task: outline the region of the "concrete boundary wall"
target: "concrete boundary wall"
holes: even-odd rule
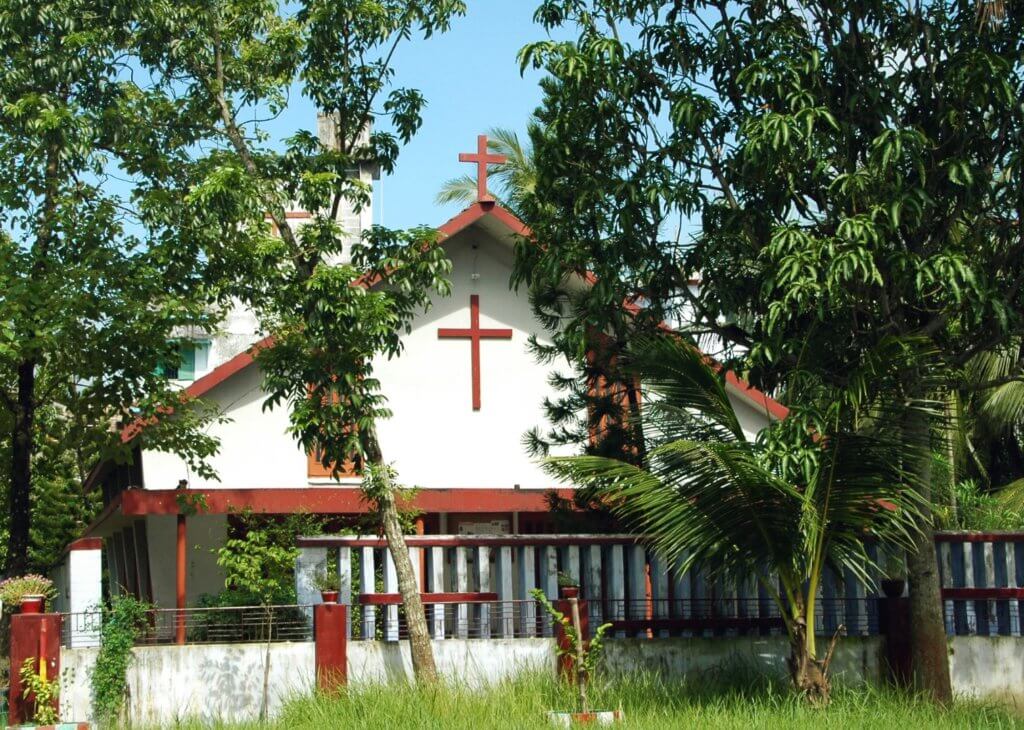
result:
[[[254,720],[258,714],[262,691],[265,644],[247,644],[138,647],[129,674],[133,723],[164,726],[186,719],[237,721]],[[785,676],[786,637],[718,637],[714,638],[616,639],[606,641],[605,670],[616,677],[652,671],[668,678],[717,674],[744,665]],[[509,640],[451,639],[433,642],[439,670],[448,680],[476,688],[528,672],[556,672],[555,640],[538,638]],[[1024,704],[1024,639],[1008,637],[954,637],[950,645],[954,690],[960,694]],[[411,681],[412,673],[408,642],[349,642],[348,647],[348,677],[351,685]],[[270,713],[274,715],[291,698],[313,692],[314,642],[272,644]],[[61,650],[61,716],[68,721],[92,720],[90,674],[98,649],[92,648]],[[883,637],[851,637],[840,641],[832,667],[837,680],[848,684],[881,683],[885,677]]]

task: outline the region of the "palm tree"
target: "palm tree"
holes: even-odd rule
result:
[[[1024,381],[1021,376],[1020,364],[1024,358],[1024,343],[1017,341],[1004,348],[982,351],[968,361],[961,386],[947,395],[947,407],[952,427],[944,434],[953,509],[960,510],[955,501],[956,486],[964,480],[978,484],[981,492],[994,494],[1009,508],[1024,509]]]
[[[818,591],[826,565],[849,571],[867,584],[873,565],[865,549],[865,538],[871,534],[894,546],[909,546],[919,511],[902,466],[913,447],[882,431],[893,423],[873,406],[870,419],[874,432],[852,431],[852,395],[820,409],[817,428],[810,433],[797,417],[777,423],[755,442],[746,437],[719,374],[695,348],[675,337],[662,337],[633,346],[627,368],[644,383],[643,426],[649,449],[641,466],[595,455],[546,459],[546,466],[554,475],[600,492],[620,518],[640,533],[668,564],[679,564],[683,572],[697,565],[726,580],[754,575],[780,610],[790,641],[789,672],[795,687],[818,703],[829,701],[828,668],[839,632],[823,652],[819,651],[813,627]]]
[[[507,156],[507,162],[492,165],[489,170],[489,178],[498,190],[489,191],[501,205],[517,215],[521,214],[521,203],[527,195],[532,194],[536,186],[537,173],[530,146],[521,143],[516,132],[507,128],[492,128],[488,133],[488,151]],[[468,206],[477,199],[477,181],[473,176],[466,174],[446,181],[435,198],[438,204],[457,203]]]

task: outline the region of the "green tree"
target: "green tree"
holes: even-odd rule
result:
[[[288,545],[274,539],[271,531],[264,529],[250,529],[241,537],[229,537],[217,552],[217,564],[225,571],[225,588],[232,592],[253,599],[264,609],[263,627],[266,633],[266,643],[264,663],[263,689],[258,719],[265,722],[268,712],[271,657],[270,653],[273,634],[274,605],[294,590],[293,568],[299,552],[293,541]]]
[[[537,203],[528,206],[527,221],[545,245],[529,264],[547,276],[590,268],[616,297],[633,298],[660,315],[677,313],[694,337],[709,336],[762,388],[775,389],[795,404],[805,396],[791,379],[794,372],[813,373],[827,387],[893,393],[901,400],[943,399],[964,384],[964,369],[977,353],[1006,347],[1024,330],[1024,261],[1019,230],[1024,193],[1020,181],[1023,16],[1008,4],[936,0],[908,5],[885,2],[692,2],[547,0],[537,14],[545,27],[572,26],[579,32],[574,42],[543,41],[524,48],[521,62],[549,70],[534,148],[538,168]],[[909,566],[915,671],[923,687],[943,701],[951,695],[931,519],[926,509]],[[886,380],[856,381],[852,375],[885,338],[899,337],[928,357]],[[913,441],[949,428],[921,411],[907,411],[902,439]],[[914,458],[915,481],[930,502],[933,458]],[[699,289],[687,285],[695,272],[703,279]],[[1001,381],[1019,380],[1016,365]]]
[[[374,494],[393,488],[376,428],[378,419],[390,416],[373,371],[374,357],[397,357],[413,317],[429,305],[433,293],[447,294],[450,265],[431,228],[397,231],[375,226],[354,242],[346,236],[337,219],[346,207],[357,212],[370,203],[370,188],[350,171],[369,165],[390,173],[402,143],[409,141],[420,125],[424,99],[418,91],[394,87],[392,58],[399,45],[416,34],[427,37],[444,30],[465,8],[460,0],[308,0],[288,5],[189,0],[169,21],[145,23],[138,36],[143,64],[170,88],[187,91],[188,105],[213,112],[206,131],[218,141],[205,181],[194,191],[194,197],[221,211],[220,234],[257,260],[260,276],[242,284],[239,294],[256,312],[275,345],[259,352],[268,408],[288,405],[294,437],[336,471],[349,459],[376,475]],[[414,670],[422,681],[437,679],[422,603],[403,536],[386,529],[406,610]],[[324,116],[326,143],[303,131],[274,146],[249,118],[280,112],[293,90],[310,98]],[[311,214],[310,220],[293,230],[285,210],[296,204]],[[394,499],[381,500],[385,527],[398,521]],[[374,127],[385,120],[392,132]]]
[[[22,573],[31,561],[33,472],[42,457],[41,444],[58,457],[64,452],[130,459],[130,447],[122,443],[112,425],[149,418],[171,406],[185,414],[167,380],[156,374],[158,363],[173,356],[168,341],[176,328],[209,325],[219,294],[215,281],[221,259],[218,239],[207,236],[208,213],[189,201],[192,166],[181,164],[198,138],[173,94],[159,92],[141,75],[126,73],[128,32],[142,4],[78,0],[12,1],[0,3],[0,50],[6,60],[0,75],[0,383],[0,422],[9,445],[7,573]],[[187,416],[162,425],[147,435],[150,447],[158,448],[164,435],[196,466],[214,447]]]
[[[872,534],[895,546],[912,545],[919,503],[901,467],[907,454],[885,431],[892,426],[885,412],[851,398],[835,401],[817,412],[800,414],[773,425],[755,442],[746,438],[720,376],[696,348],[673,336],[635,343],[627,367],[643,382],[645,397],[643,415],[649,448],[642,464],[594,456],[551,458],[546,463],[555,475],[599,489],[616,513],[648,539],[667,564],[680,564],[683,572],[698,565],[711,576],[742,580],[754,575],[781,613],[790,641],[789,671],[795,688],[816,703],[828,703],[830,688],[828,669],[839,632],[823,652],[817,643],[814,628],[817,596],[826,566],[848,571],[867,584],[872,565],[863,538]],[[810,430],[807,416],[817,425]]]

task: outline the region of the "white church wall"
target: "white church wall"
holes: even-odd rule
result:
[[[768,416],[763,409],[758,409],[749,401],[731,392],[729,398],[735,410],[745,436],[751,440],[755,439],[760,431],[768,425],[769,421]]]
[[[399,358],[374,363],[394,416],[378,425],[385,458],[394,462],[404,483],[424,487],[547,488],[554,483],[527,454],[521,444],[523,433],[534,426],[544,426],[543,398],[554,394],[547,381],[550,368],[537,362],[526,346],[530,333],[544,334],[533,316],[525,293],[517,294],[508,288],[513,256],[510,247],[496,244],[477,229],[469,229],[447,244],[453,264],[451,298],[436,299],[431,310],[416,319],[413,332],[405,338],[405,350]],[[470,324],[470,294],[480,295],[480,327],[513,329],[512,340],[489,339],[480,342],[481,410],[472,409],[471,343],[468,339],[438,339],[438,328],[468,328]]]
[[[249,367],[218,386],[207,396],[231,420],[210,426],[209,433],[219,439],[220,451],[209,461],[221,480],[203,478],[190,470],[180,458],[164,452],[144,451],[143,458],[145,485],[147,489],[174,489],[181,478],[187,480],[190,487],[204,489],[270,487],[305,487],[307,480],[307,460],[300,447],[286,431],[288,424],[288,408],[284,406],[268,411],[263,410],[264,397],[260,388],[260,375],[257,367]]]

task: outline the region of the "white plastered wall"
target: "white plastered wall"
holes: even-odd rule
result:
[[[266,412],[263,408],[264,397],[260,387],[260,375],[257,367],[249,367],[213,389],[206,398],[230,419],[225,423],[213,423],[208,431],[220,441],[219,453],[209,461],[221,480],[205,479],[192,472],[180,458],[166,452],[143,451],[143,476],[146,489],[174,489],[180,479],[187,479],[191,488],[213,489],[217,488],[306,487],[307,462],[305,455],[292,437],[285,432],[288,426],[288,411],[286,405]]]
[[[546,488],[554,483],[527,454],[522,444],[523,433],[535,426],[544,427],[543,399],[554,394],[547,381],[551,367],[538,363],[528,348],[528,337],[535,332],[543,342],[544,332],[533,316],[526,293],[511,292],[512,247],[496,241],[475,226],[454,237],[446,246],[453,263],[451,298],[435,299],[432,309],[416,319],[412,333],[405,338],[405,350],[399,358],[375,363],[376,370],[395,416],[378,426],[385,458],[394,462],[403,483],[424,487]],[[469,339],[438,339],[438,328],[468,328],[470,324],[470,295],[480,296],[480,327],[513,330],[511,340],[490,339],[481,341],[481,410],[472,410],[471,346]]]

